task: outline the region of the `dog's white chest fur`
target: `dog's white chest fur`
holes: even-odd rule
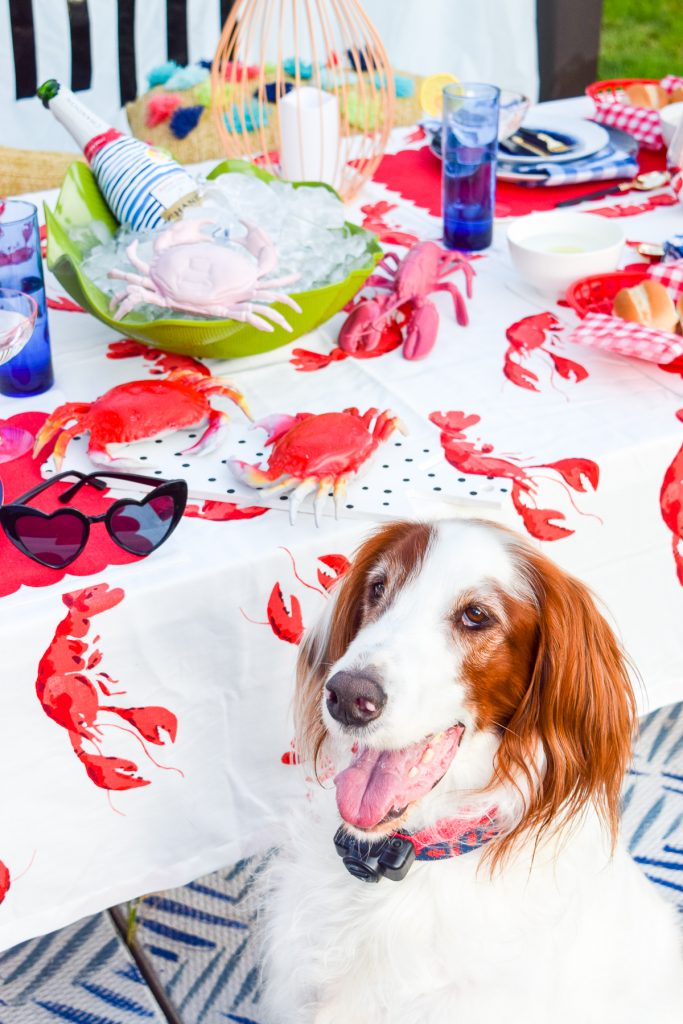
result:
[[[683,988],[673,915],[655,896],[623,850],[610,862],[594,863],[599,827],[595,819],[583,824],[559,852],[556,847],[538,854],[530,871],[529,857],[520,856],[492,879],[476,852],[446,861],[415,864],[403,882],[363,883],[348,874],[333,847],[333,816],[309,829],[300,829],[272,871],[273,892],[269,895],[265,1002],[268,1024],[496,1024],[578,1024],[680,1024]]]

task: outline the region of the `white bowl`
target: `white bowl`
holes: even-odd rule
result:
[[[676,102],[663,107],[659,112],[660,116],[662,133],[667,146],[669,146],[673,138],[674,133],[678,124],[683,117],[683,102]]]
[[[616,270],[624,241],[623,230],[615,221],[596,215],[566,211],[555,211],[527,215],[519,219],[508,228],[507,238],[512,262],[520,275],[541,292],[557,297],[575,280],[581,277]]]

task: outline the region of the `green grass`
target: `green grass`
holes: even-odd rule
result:
[[[632,77],[660,78],[669,73],[683,74],[683,18],[681,11],[680,0],[604,0],[600,53],[598,71],[600,79]]]

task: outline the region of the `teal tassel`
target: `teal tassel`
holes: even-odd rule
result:
[[[169,60],[164,63],[153,68],[148,74],[147,79],[149,88],[159,85],[163,85],[179,70],[180,66],[173,60]]]
[[[177,139],[183,139],[195,129],[205,108],[201,105],[196,106],[175,109],[171,117],[169,126],[172,133]]]
[[[301,80],[306,80],[311,79],[313,72],[313,66],[309,63],[299,61],[299,76]],[[296,77],[296,67],[297,63],[296,58],[287,58],[283,63],[283,69],[286,74],[292,77]]]
[[[209,70],[196,64],[184,68],[180,68],[165,82],[165,89],[171,91],[179,90],[180,91],[187,90],[209,78]]]
[[[397,98],[408,98],[414,95],[415,89],[415,85],[414,81],[406,76],[396,75],[394,77],[395,94]]]
[[[232,104],[231,116],[224,115],[225,124],[229,132],[235,131],[239,134],[253,131],[257,128],[266,126],[268,122],[268,116],[266,107],[260,105],[256,99],[252,99],[250,103],[243,106],[236,104]]]

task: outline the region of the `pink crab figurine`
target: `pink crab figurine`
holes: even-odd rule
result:
[[[229,423],[228,414],[211,407],[207,398],[214,393],[231,399],[251,418],[244,396],[225,378],[208,376],[201,372],[186,369],[172,371],[165,379],[141,380],[115,386],[91,403],[66,402],[51,413],[36,435],[34,457],[57,435],[53,453],[56,467],[61,468],[67,445],[76,434],[89,430],[88,454],[98,465],[140,469],[139,461],[112,456],[108,446],[125,444],[167,435],[177,430],[207,424],[200,438],[182,453],[205,453],[216,448],[221,441]]]
[[[201,228],[213,222],[206,220],[189,220],[174,223],[155,238],[152,262],[147,264],[137,256],[138,242],[134,240],[126,250],[129,261],[141,274],[134,274],[114,269],[109,272],[108,277],[128,282],[128,286],[112,298],[109,308],[116,309],[115,319],[119,320],[138,305],[145,302],[171,309],[246,322],[259,330],[272,332],[274,323],[291,333],[292,328],[285,318],[267,303],[281,302],[300,314],[301,308],[289,295],[276,289],[297,281],[299,274],[261,280],[277,266],[277,252],[268,237],[256,226],[243,222],[247,230],[246,238],[235,240],[256,258],[256,263],[232,249],[213,241]]]
[[[357,408],[348,408],[342,411],[320,414],[272,415],[254,424],[268,432],[265,444],[274,446],[266,469],[233,459],[228,464],[237,478],[251,487],[263,488],[266,494],[293,491],[289,506],[290,520],[293,524],[304,497],[317,490],[314,502],[315,521],[318,526],[329,491],[333,490],[336,515],[346,490],[346,484],[360,469],[382,442],[386,441],[396,429],[405,434],[406,430],[400,419],[388,411],[380,412],[372,407],[362,416]]]
[[[426,241],[415,245],[401,261],[392,251],[378,264],[389,276],[373,274],[364,284],[390,292],[385,296],[364,297],[353,307],[339,334],[338,347],[349,354],[354,354],[360,349],[370,351],[379,345],[383,333],[396,313],[405,318],[405,339],[403,345],[403,354],[406,359],[417,360],[427,356],[435,344],[439,322],[438,311],[428,296],[435,291],[447,291],[452,296],[456,320],[462,327],[468,324],[467,308],[461,292],[453,283],[442,279],[460,269],[464,273],[467,297],[471,298],[474,271],[466,257],[459,253],[447,252],[434,242]]]

